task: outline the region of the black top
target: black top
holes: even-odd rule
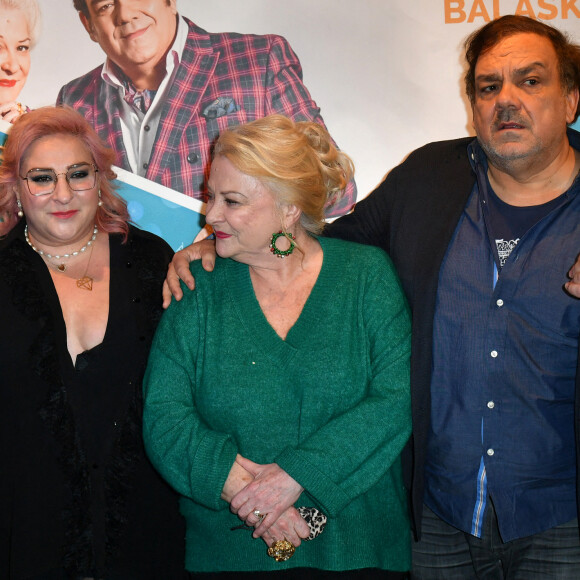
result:
[[[0,334],[0,577],[12,580],[45,576],[49,571],[62,578],[81,576],[122,580],[171,579],[184,577],[184,524],[178,512],[177,496],[153,469],[145,455],[141,439],[141,382],[152,337],[161,313],[161,287],[172,252],[168,245],[157,237],[132,227],[127,244],[122,244],[120,235],[110,235],[110,298],[108,323],[103,343],[78,356],[74,367],[67,349],[65,325],[58,297],[48,270],[41,257],[30,249],[22,236],[23,224],[0,245],[0,298],[2,323]]]

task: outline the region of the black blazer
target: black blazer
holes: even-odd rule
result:
[[[391,171],[377,189],[357,205],[354,212],[337,220],[325,230],[327,235],[381,247],[390,255],[396,267],[412,311],[412,335],[411,380],[413,432],[403,455],[404,476],[410,493],[411,514],[416,538],[420,536],[421,519],[424,489],[424,468],[431,409],[430,386],[431,380],[433,323],[440,266],[476,179],[468,158],[467,148],[473,137],[462,139],[431,143],[415,151],[400,165]],[[576,423],[577,473],[580,453],[580,384],[578,371],[576,381]],[[570,143],[580,150],[580,133],[569,129]],[[577,483],[577,500],[580,507],[580,489]]]

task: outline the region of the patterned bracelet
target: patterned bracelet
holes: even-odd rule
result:
[[[310,528],[310,534],[308,538],[305,538],[305,541],[312,540],[322,533],[327,522],[327,516],[316,508],[312,507],[298,507],[298,511]]]

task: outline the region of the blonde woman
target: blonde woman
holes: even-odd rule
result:
[[[159,471],[182,496],[181,507],[187,523],[186,567],[196,578],[260,578],[280,575],[285,578],[404,578],[410,564],[410,537],[399,455],[410,433],[409,353],[410,325],[407,305],[392,265],[382,250],[319,237],[327,201],[336,201],[353,172],[349,158],[334,147],[325,129],[316,123],[291,121],[281,116],[272,116],[223,132],[217,141],[209,181],[207,220],[215,231],[218,258],[213,273],[205,272],[198,263],[192,265],[197,287],[165,312],[152,347],[145,383],[144,435],[150,458]],[[311,531],[297,508],[312,507],[329,518],[323,533],[305,542]]]

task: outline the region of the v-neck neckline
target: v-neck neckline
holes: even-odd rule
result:
[[[327,244],[325,239],[319,239],[323,254],[321,269],[301,312],[295,323],[289,330],[285,339],[281,338],[268,321],[261,308],[255,293],[251,279],[249,267],[245,264],[231,260],[226,275],[228,286],[233,290],[230,297],[239,318],[260,350],[279,365],[286,365],[304,345],[304,341],[310,341],[310,327],[324,323],[323,302],[331,298],[328,294],[329,281],[333,276],[333,252],[328,252]]]
[[[67,346],[67,331],[62,306],[51,276],[47,266],[45,274],[47,286],[45,290],[51,297],[50,302],[55,309],[55,323],[58,335],[63,337],[63,350],[61,354],[64,372],[78,372],[80,367],[78,365],[79,359],[102,348],[110,339],[115,334],[118,321],[113,314],[113,308],[120,298],[119,293],[119,289],[114,282],[112,273],[118,256],[116,249],[116,245],[109,235],[109,282],[109,307],[106,326],[101,342],[88,349],[77,354],[75,362],[74,363]]]

